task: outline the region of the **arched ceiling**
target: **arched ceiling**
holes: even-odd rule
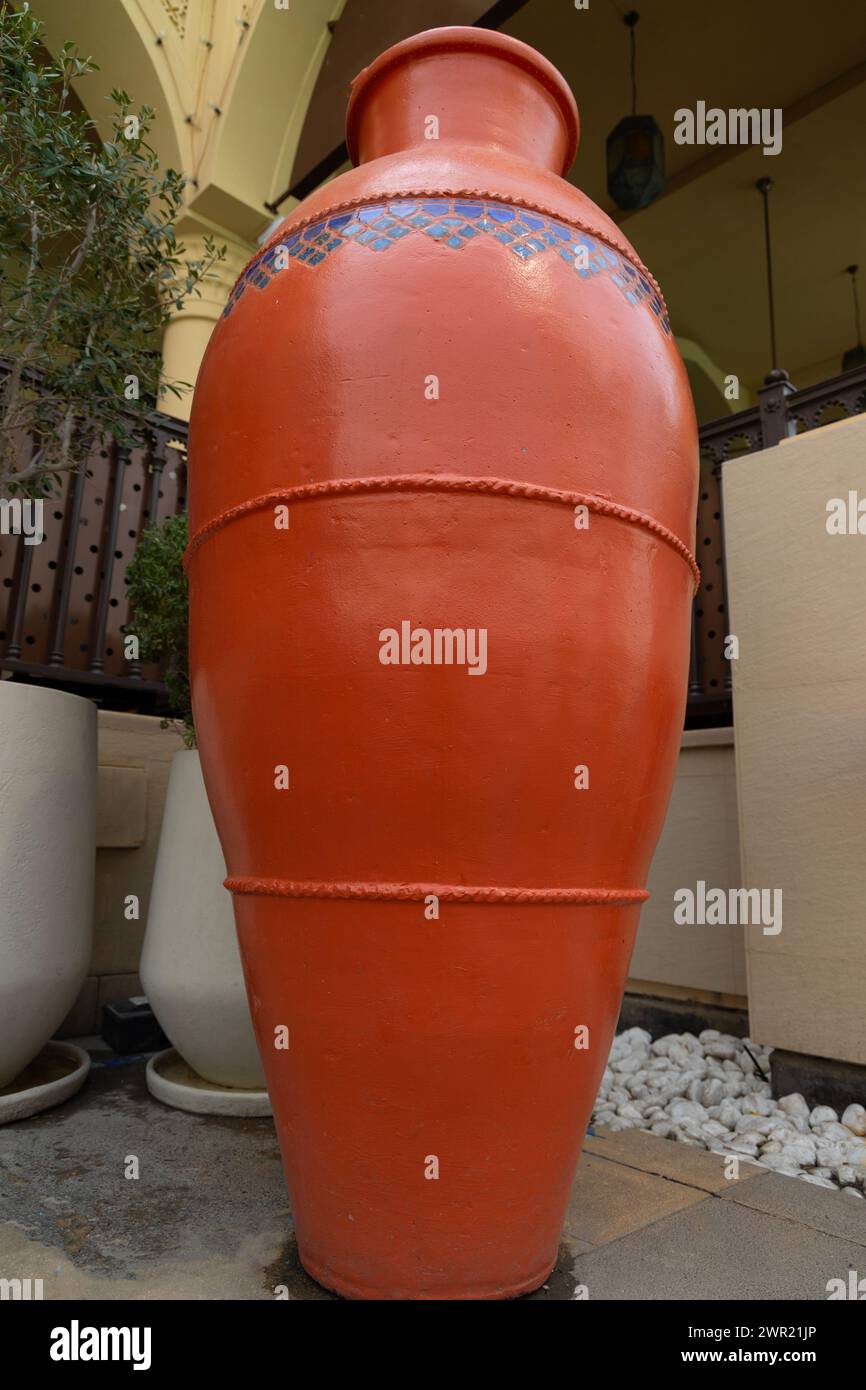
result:
[[[252,242],[273,217],[266,205],[288,178],[313,86],[330,40],[329,26],[340,13],[344,0],[297,0],[278,10],[272,0],[34,0],[32,8],[45,25],[47,46],[55,53],[68,38],[99,64],[99,70],[79,84],[79,95],[103,134],[107,131],[108,95],[115,85],[127,89],[136,107],[149,104],[156,111],[151,140],[163,166],[177,168],[189,178],[188,207],[199,218],[240,239]]]
[[[157,110],[151,139],[163,164],[177,167],[190,178],[189,213],[235,240],[240,258],[273,218],[268,206],[342,129],[347,83],[379,47],[415,29],[477,17],[537,47],[561,69],[576,93],[582,120],[581,148],[571,178],[618,220],[665,290],[676,334],[698,345],[718,375],[734,374],[753,392],[770,366],[761,203],[754,181],[770,173],[779,358],[798,386],[833,375],[855,338],[847,264],[866,264],[866,184],[862,176],[866,102],[866,4],[861,0],[786,0],[784,7],[745,0],[638,0],[638,109],[654,114],[666,137],[666,191],[649,209],[625,216],[612,207],[606,191],[605,138],[630,105],[625,0],[594,0],[582,10],[567,0],[436,0],[292,0],[285,10],[269,0],[32,0],[52,51],[70,37],[101,64],[81,94],[91,114],[104,128],[108,92],[118,84]],[[675,111],[700,102],[719,107],[782,108],[784,115],[782,152],[770,158],[754,148],[677,145],[673,138]],[[711,391],[704,393],[703,412],[712,408]]]

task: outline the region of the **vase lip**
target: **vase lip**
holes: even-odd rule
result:
[[[372,84],[393,67],[416,57],[463,52],[497,57],[531,74],[555,100],[567,134],[565,155],[560,173],[564,178],[574,161],[579,143],[579,116],[576,101],[568,83],[560,71],[547,59],[530,45],[498,31],[465,26],[443,26],[413,35],[388,48],[359,73],[350,84],[350,96],[346,117],[346,143],[352,164],[358,165],[358,136],[362,103]]]

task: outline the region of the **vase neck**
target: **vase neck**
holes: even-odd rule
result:
[[[497,32],[457,27],[429,31],[406,40],[385,52],[354,80],[347,118],[347,146],[355,165],[414,148],[434,149],[454,143],[490,148],[525,159],[564,175],[572,164],[578,141],[578,112],[566,81],[551,64],[527,45]]]

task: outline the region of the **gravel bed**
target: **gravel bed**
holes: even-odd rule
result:
[[[765,1168],[863,1200],[866,1189],[866,1108],[861,1104],[850,1104],[841,1115],[825,1104],[811,1108],[799,1093],[773,1099],[769,1082],[769,1048],[709,1028],[699,1034],[673,1034],[654,1040],[646,1030],[635,1027],[621,1033],[614,1040],[593,1114],[593,1121],[614,1131],[637,1128],[672,1140],[758,1163]]]

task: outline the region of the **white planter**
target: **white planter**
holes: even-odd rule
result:
[[[93,912],[97,764],[96,751],[96,708],[88,699],[3,679],[0,683],[0,1087],[12,1081],[42,1049],[74,1003],[90,964]]]
[[[142,983],[156,1017],[177,1051],[200,1076],[218,1086],[264,1090],[265,1081],[253,1033],[236,937],[231,897],[223,885],[226,869],[205,791],[197,751],[182,750],[172,760],[140,968]]]

